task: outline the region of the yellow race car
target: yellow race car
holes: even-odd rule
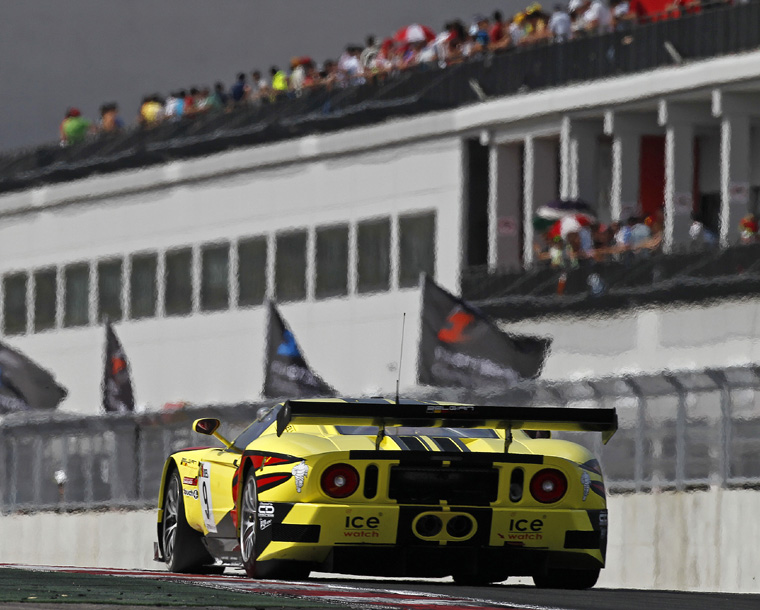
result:
[[[615,409],[504,407],[377,399],[322,399],[313,401],[293,400],[260,409],[254,422],[232,442],[220,434],[218,419],[198,419],[192,426],[197,433],[215,436],[224,447],[180,451],[170,456],[165,464],[159,498],[157,558],[175,572],[208,572],[241,565],[251,578],[306,578],[311,570],[368,575],[438,577],[451,575],[458,584],[482,584],[501,581],[510,576],[531,576],[539,587],[592,588],[605,561],[607,518],[604,484],[599,463],[587,449],[575,443],[548,438],[550,431],[599,431],[606,443],[618,427]]]

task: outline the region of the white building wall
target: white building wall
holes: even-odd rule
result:
[[[507,331],[550,337],[554,340],[541,377],[560,380],[603,377],[628,373],[651,373],[753,364],[760,362],[760,299],[747,299],[702,305],[661,306],[594,315],[555,316],[501,325]]]
[[[461,154],[459,138],[442,138],[351,155],[329,157],[171,186],[147,186],[142,191],[123,195],[120,191],[85,202],[76,199],[56,209],[46,209],[0,219],[0,273],[38,268],[257,235],[272,235],[281,230],[357,222],[377,216],[396,218],[407,213],[436,210],[436,278],[450,290],[457,290],[460,246]],[[157,407],[168,401],[225,402],[258,399],[263,381],[266,308],[257,307],[238,311],[121,322],[116,327],[131,363],[138,402]],[[387,293],[314,301],[313,294],[307,301],[283,305],[282,312],[314,369],[344,394],[394,390],[403,312],[407,313],[402,385],[414,383],[420,291],[396,288]],[[99,408],[104,336],[101,327],[93,326],[9,337],[7,341],[50,369],[70,392],[63,409],[94,413]],[[186,173],[182,162],[161,168],[162,175]],[[33,200],[35,191],[22,194]],[[86,180],[78,184],[86,193]]]

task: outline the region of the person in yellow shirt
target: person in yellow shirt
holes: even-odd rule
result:
[[[143,99],[138,118],[139,124],[145,127],[152,126],[160,122],[163,118],[163,105],[158,95],[148,96]]]
[[[276,96],[289,90],[289,82],[287,74],[282,70],[275,66],[272,66],[270,70],[271,78],[271,86]]]

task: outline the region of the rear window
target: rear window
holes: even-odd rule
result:
[[[394,427],[385,428],[386,435],[391,436],[424,436],[458,438],[498,438],[496,431],[491,429],[472,429],[432,427]],[[378,426],[335,426],[338,433],[345,435],[378,435]]]

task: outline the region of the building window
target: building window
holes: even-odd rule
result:
[[[318,228],[316,232],[316,284],[315,291],[317,299],[346,295],[348,291],[348,249],[349,231],[347,226],[335,226],[331,227]]]
[[[98,273],[98,323],[103,322],[107,319],[111,321],[117,321],[121,320],[123,315],[122,304],[123,265],[121,260],[109,260],[99,262],[97,267]]]
[[[137,255],[132,258],[130,278],[130,313],[132,320],[156,316],[157,285],[156,281],[157,271],[157,257],[155,253]]]
[[[34,331],[38,332],[54,328],[56,323],[56,308],[57,274],[56,269],[47,269],[34,272],[35,285],[34,306]]]
[[[166,316],[185,315],[190,314],[192,309],[192,251],[189,247],[165,252],[165,290],[164,303]]]
[[[63,322],[65,327],[86,326],[89,322],[89,293],[90,269],[88,263],[79,263],[65,267],[64,272],[65,295],[64,302],[64,318]]]
[[[363,293],[385,291],[389,290],[390,284],[390,218],[359,223],[358,228],[358,292]]]
[[[217,311],[229,308],[229,244],[211,245],[202,247],[201,256],[201,308],[205,311]]]
[[[433,277],[435,269],[435,244],[436,218],[434,212],[421,215],[409,216],[399,218],[399,286],[403,288],[414,287],[419,284],[419,274],[424,272]]]
[[[238,301],[240,307],[262,305],[266,296],[267,256],[267,240],[264,236],[241,240],[238,244],[238,272],[237,276],[238,290]]]
[[[26,330],[27,312],[27,304],[26,299],[28,278],[26,273],[18,273],[9,275],[3,277],[3,287],[4,297],[3,301],[4,319],[4,324],[3,331],[5,335],[23,334]]]
[[[275,289],[276,297],[279,302],[302,300],[306,298],[306,255],[307,233],[302,231],[277,235],[276,244]]]

